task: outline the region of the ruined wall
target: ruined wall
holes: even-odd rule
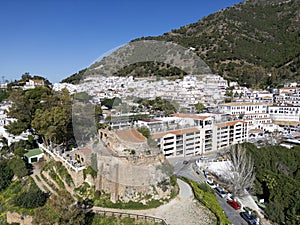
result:
[[[98,156],[98,175],[96,181],[96,189],[103,191],[106,193],[111,193],[111,201],[116,202],[118,199],[126,202],[130,201],[140,201],[147,196],[151,196],[155,199],[160,199],[168,197],[170,195],[172,188],[170,184],[168,184],[169,176],[158,168],[164,161],[164,157],[160,156],[132,160],[128,160],[125,158]],[[164,186],[159,183],[167,183]]]

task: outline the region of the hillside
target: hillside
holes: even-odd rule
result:
[[[174,42],[186,47],[192,47],[196,48],[196,52],[210,67],[212,71],[232,80],[238,80],[241,84],[245,83],[249,85],[257,84],[276,85],[285,80],[299,80],[300,54],[300,28],[299,24],[300,16],[299,0],[285,1],[265,1],[249,0],[205,17],[197,22],[176,29],[157,37],[144,37],[140,39],[151,39],[169,41]]]
[[[160,40],[173,42],[188,48],[191,47],[195,48],[195,52],[207,63],[212,71],[223,76],[227,79],[237,81],[241,84],[252,86],[277,86],[286,81],[300,81],[299,71],[300,63],[300,10],[299,6],[300,0],[288,0],[290,1],[276,0],[269,1],[247,0],[242,3],[236,5],[219,11],[204,18],[195,23],[184,26],[157,37],[144,37],[134,40]],[[145,76],[142,71],[159,71],[156,75],[166,74],[168,77],[174,73],[178,76],[179,70],[169,71],[165,66],[161,66],[159,70],[156,64],[150,70],[151,64],[145,65],[132,65],[120,71],[114,75],[123,75],[130,74],[134,76]]]

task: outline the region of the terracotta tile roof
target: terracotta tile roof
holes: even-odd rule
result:
[[[225,103],[220,105],[225,106],[240,106],[255,105],[266,105],[268,104],[257,102],[232,102],[230,103]]]
[[[297,121],[273,121],[274,124],[286,126],[298,126],[299,124],[299,122]]]
[[[140,133],[137,130],[133,129],[129,129],[131,130],[117,130],[115,131],[118,137],[123,140],[128,142],[139,143],[147,142],[147,139]]]
[[[253,129],[248,131],[250,132],[248,133],[264,133],[264,131],[260,129]]]
[[[85,155],[90,155],[92,152],[92,150],[87,148],[79,148],[81,149],[77,150]]]
[[[158,133],[152,134],[152,138],[154,139],[161,138],[166,135],[169,134],[180,135],[188,133],[196,132],[200,130],[196,128],[184,128],[186,129],[175,130],[169,131]]]
[[[294,90],[298,88],[296,87],[284,87],[282,88],[278,89],[280,90]]]
[[[142,119],[139,121],[148,122],[148,123],[151,122],[163,122],[161,120],[155,119]]]
[[[202,116],[194,114],[188,114],[178,113],[174,113],[176,114],[171,114],[171,116],[175,117],[186,118],[190,118],[204,120],[208,118],[208,116]]]
[[[216,124],[217,127],[221,127],[232,126],[238,123],[244,123],[244,121],[242,120],[237,120],[235,121],[230,121],[222,123]]]

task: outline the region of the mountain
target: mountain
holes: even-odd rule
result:
[[[143,37],[138,39],[171,41],[186,47],[193,47],[198,55],[209,65],[212,71],[225,77],[230,80],[236,80],[242,84],[246,84],[250,86],[263,84],[275,86],[286,80],[295,80],[300,81],[300,24],[300,13],[299,0],[281,1],[276,1],[248,0],[229,8],[221,10],[202,19],[195,23],[184,26],[157,37]]]
[[[198,56],[200,56],[213,72],[221,75],[225,78],[232,81],[237,81],[241,84],[249,86],[262,87],[272,86],[276,87],[287,81],[300,81],[300,74],[299,70],[300,66],[300,0],[291,0],[287,1],[277,0],[247,0],[243,2],[219,11],[204,18],[195,23],[187,25],[155,37],[142,37],[132,41],[143,40],[161,40],[175,43],[187,48],[192,48]],[[146,64],[140,64],[131,65],[119,70],[115,75],[123,76],[127,74],[135,76],[146,76],[149,74],[159,75],[164,74],[167,76],[181,74],[180,70],[149,62]]]

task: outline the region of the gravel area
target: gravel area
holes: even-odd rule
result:
[[[146,210],[120,210],[114,209],[110,211],[122,212],[126,212],[158,217],[163,219],[170,225],[204,225],[217,224],[216,219],[214,215],[210,211],[195,200],[193,196],[192,190],[188,184],[178,179],[177,181],[179,185],[180,189],[179,195],[168,203],[157,208]],[[98,207],[94,207],[94,209],[109,210],[107,209]]]

